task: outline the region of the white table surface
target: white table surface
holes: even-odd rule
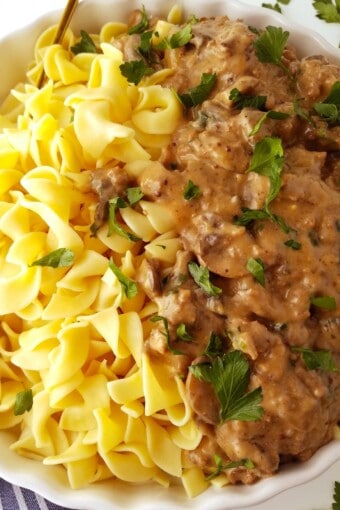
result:
[[[332,504],[333,485],[335,480],[340,481],[340,460],[331,468],[316,479],[304,485],[284,492],[268,501],[244,510],[331,510]],[[65,5],[65,0],[8,0],[5,7],[5,0],[0,0],[0,38],[16,29],[23,27],[48,11],[61,8]],[[288,6],[281,4],[284,15],[309,29],[311,28],[320,34],[336,47],[339,47],[340,39],[340,23],[327,23],[317,18],[311,0],[291,0]],[[263,0],[241,0],[247,4],[260,6]],[[270,3],[275,4],[275,0]]]

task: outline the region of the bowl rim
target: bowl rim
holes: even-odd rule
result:
[[[165,490],[155,485],[137,486],[133,497],[129,494],[128,501],[138,505],[141,510],[173,510],[177,508],[186,508],[194,510],[208,510],[213,507],[218,510],[243,508],[263,502],[288,489],[296,487],[316,478],[340,459],[340,440],[336,439],[318,450],[309,461],[284,468],[275,476],[262,480],[251,486],[231,486],[221,492],[212,486],[203,494],[191,500],[184,498],[177,487]],[[32,490],[53,502],[71,508],[83,509],[96,508],[100,502],[102,510],[120,510],[126,507],[125,495],[120,494],[120,504],[106,498],[107,491],[118,493],[131,486],[117,481],[109,482],[101,482],[81,491],[65,490],[65,478],[63,469],[55,466],[44,466],[29,459],[22,458],[10,450],[0,458],[0,476],[10,482]],[[272,25],[280,26],[290,32],[290,43],[301,48],[315,46],[332,61],[340,65],[340,52],[322,36],[313,30],[306,31],[305,27],[293,21],[289,21],[281,14],[265,8],[250,6],[239,0],[215,0],[213,4],[208,4],[215,10],[226,12],[231,18],[251,19],[253,25],[263,26]],[[27,56],[34,46],[27,44],[27,34],[32,42],[42,30],[56,21],[60,15],[61,10],[57,9],[44,14],[33,22],[0,40],[0,53],[26,41],[24,58],[18,62],[22,65],[28,62]],[[90,8],[95,5],[100,12],[112,4],[118,4],[123,11],[128,12],[134,7],[140,7],[140,2],[121,0],[84,0],[80,4],[71,26],[72,30],[79,30],[88,16]],[[203,11],[207,4],[207,0],[183,0],[182,4],[195,5],[195,13]],[[11,433],[0,431],[0,443],[2,450],[7,449],[11,438]],[[147,10],[159,11],[153,0],[145,0],[143,3]],[[162,4],[164,10],[169,10],[170,0],[158,0],[158,5]],[[89,20],[92,27],[97,23],[97,18]],[[171,501],[165,497],[171,493]],[[0,87],[0,97],[4,86]],[[54,484],[49,483],[53,478]]]

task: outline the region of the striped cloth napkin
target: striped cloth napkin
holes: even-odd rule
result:
[[[68,510],[46,500],[37,494],[27,489],[23,489],[17,486],[0,479],[0,510]]]

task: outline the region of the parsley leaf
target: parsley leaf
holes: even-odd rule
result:
[[[229,98],[232,101],[235,108],[240,110],[246,107],[254,108],[260,110],[264,110],[266,101],[268,96],[254,96],[242,93],[237,88],[234,88],[230,91]]]
[[[33,405],[33,394],[31,389],[27,389],[29,390],[24,390],[16,394],[16,398],[14,406],[14,415],[16,416],[24,414],[26,411],[30,411]]]
[[[319,1],[313,1],[313,7],[317,12],[316,16],[321,19],[329,23],[340,22],[340,4],[339,0],[335,0],[335,5],[332,0],[321,0]]]
[[[336,366],[334,359],[330,350],[317,350],[315,351],[307,348],[292,346],[292,351],[294,352],[301,353],[304,362],[309,370],[316,370],[318,369],[326,371],[337,372],[340,370]]]
[[[122,272],[112,259],[110,259],[109,263],[109,267],[111,270],[115,275],[120,283],[125,294],[128,299],[130,299],[136,296],[138,292],[138,288],[136,282],[135,282],[122,273]]]
[[[214,460],[216,465],[216,470],[213,472],[206,478],[208,481],[216,477],[224,471],[228,469],[239,467],[243,466],[249,469],[253,469],[255,467],[253,462],[249,459],[248,458],[242,459],[238,461],[230,461],[224,464],[222,459],[219,455],[215,454],[214,456]]]
[[[182,340],[184,341],[191,342],[193,339],[193,337],[188,333],[186,329],[186,325],[184,323],[180,323],[176,330],[176,336]]]
[[[263,413],[263,409],[260,405],[262,398],[262,389],[259,387],[249,392],[246,391],[250,380],[250,370],[249,363],[245,355],[240,351],[235,350],[213,359],[211,363],[200,363],[190,366],[189,369],[194,376],[200,380],[211,383],[221,406],[220,413],[220,418],[222,422],[229,420],[253,421],[261,419]]]
[[[143,33],[142,33],[140,37],[140,44],[138,48],[139,53],[145,58],[149,61],[152,47],[152,43],[151,43],[153,32],[151,31],[147,31]]]
[[[131,206],[136,204],[137,203],[143,198],[144,194],[141,189],[140,187],[129,187],[131,188],[127,188],[126,193],[128,201]]]
[[[173,348],[170,344],[170,335],[169,330],[168,321],[165,317],[157,315],[156,315],[150,318],[151,323],[152,322],[156,322],[160,321],[163,323],[163,327],[164,331],[160,332],[165,336],[168,349],[174,354],[177,355],[183,354],[182,352],[178,350]]]
[[[282,11],[280,5],[277,3],[273,4],[267,3],[262,3],[261,6],[267,8],[274,10],[280,13],[282,13]]]
[[[190,180],[189,180],[185,187],[184,191],[183,196],[185,200],[191,200],[200,196],[201,196],[201,191],[199,187]]]
[[[206,100],[214,85],[218,76],[214,73],[203,73],[201,79],[200,84],[193,88],[189,89],[187,93],[183,93],[178,95],[181,102],[187,107],[192,107],[196,106]]]
[[[33,262],[30,266],[46,266],[55,268],[62,267],[67,267],[73,264],[74,260],[74,253],[72,250],[65,248],[60,248],[51,252],[45,256]]]
[[[125,230],[118,224],[116,216],[117,210],[128,207],[128,205],[126,201],[120,197],[117,197],[110,200],[109,201],[108,233],[108,237],[112,235],[113,232],[115,232],[123,237],[128,239],[131,241],[136,242],[141,239],[131,232]]]
[[[294,250],[300,250],[302,245],[301,244],[301,243],[293,239],[289,239],[283,243],[290,248]]]
[[[330,310],[335,310],[336,308],[336,302],[334,297],[330,296],[312,296],[310,300],[312,305],[316,306],[316,307],[325,309]]]
[[[147,66],[143,59],[139,60],[135,60],[123,63],[119,67],[123,76],[126,77],[129,82],[137,85],[145,75],[153,72],[153,69]]]
[[[188,269],[196,284],[200,286],[205,293],[211,296],[217,296],[222,293],[222,289],[214,285],[210,281],[210,274],[208,268],[205,266],[200,266],[196,263],[192,261],[188,263]]]
[[[249,258],[246,265],[247,270],[252,274],[255,279],[259,283],[263,286],[265,286],[265,271],[264,264],[260,258]]]
[[[280,112],[273,110],[269,110],[262,115],[253,128],[250,133],[250,136],[257,134],[261,127],[264,121],[268,118],[274,119],[277,120],[282,120],[286,119],[291,116],[290,115],[290,114],[284,112]]]
[[[185,25],[182,29],[172,35],[170,38],[166,37],[157,45],[154,47],[157,49],[173,49],[178,48],[184,46],[191,40],[192,36],[192,26],[190,22],[189,24]]]
[[[271,63],[276,65],[281,68],[290,79],[294,79],[290,71],[282,62],[282,57],[285,46],[289,36],[289,31],[283,31],[281,27],[268,26],[264,32],[255,40],[253,44],[257,58],[264,63]]]
[[[340,482],[335,481],[334,485],[333,502],[332,506],[332,510],[340,510]]]
[[[204,354],[210,357],[215,357],[221,354],[222,352],[222,341],[219,335],[215,334],[216,333],[211,333],[209,340],[209,342],[203,354]]]
[[[93,40],[87,32],[83,30],[80,31],[81,38],[79,42],[70,48],[72,52],[76,55],[80,53],[97,53],[97,48]]]
[[[141,18],[140,22],[133,26],[128,30],[128,35],[134,34],[138,34],[143,32],[148,28],[149,24],[149,23],[146,11],[144,5],[142,7],[141,14]]]
[[[299,101],[298,99],[294,99],[293,106],[295,114],[307,122],[312,125],[315,125],[314,121],[312,119],[309,115],[307,111],[300,106]]]
[[[327,122],[334,124],[340,122],[340,81],[336,81],[333,85],[329,94],[321,103],[315,103],[313,106],[314,110]]]
[[[255,145],[253,156],[250,161],[250,165],[247,171],[253,171],[259,174],[267,176],[269,178],[270,186],[270,190],[265,202],[264,210],[270,214],[269,205],[279,192],[281,185],[281,173],[284,159],[283,154],[282,142],[281,139],[273,137],[265,137]]]
[[[266,211],[262,209],[257,210],[253,210],[248,208],[242,208],[242,216],[235,216],[233,222],[234,224],[242,226],[247,226],[256,220],[263,220],[267,219],[277,223],[283,232],[288,233],[292,230],[291,227],[289,227],[281,216]]]

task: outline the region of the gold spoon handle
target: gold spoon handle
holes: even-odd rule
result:
[[[62,16],[59,22],[56,34],[53,41],[53,44],[57,44],[61,42],[71,21],[73,15],[78,5],[79,0],[68,0],[63,12]],[[45,77],[44,69],[42,69],[41,73],[37,82],[38,89],[43,85]]]

